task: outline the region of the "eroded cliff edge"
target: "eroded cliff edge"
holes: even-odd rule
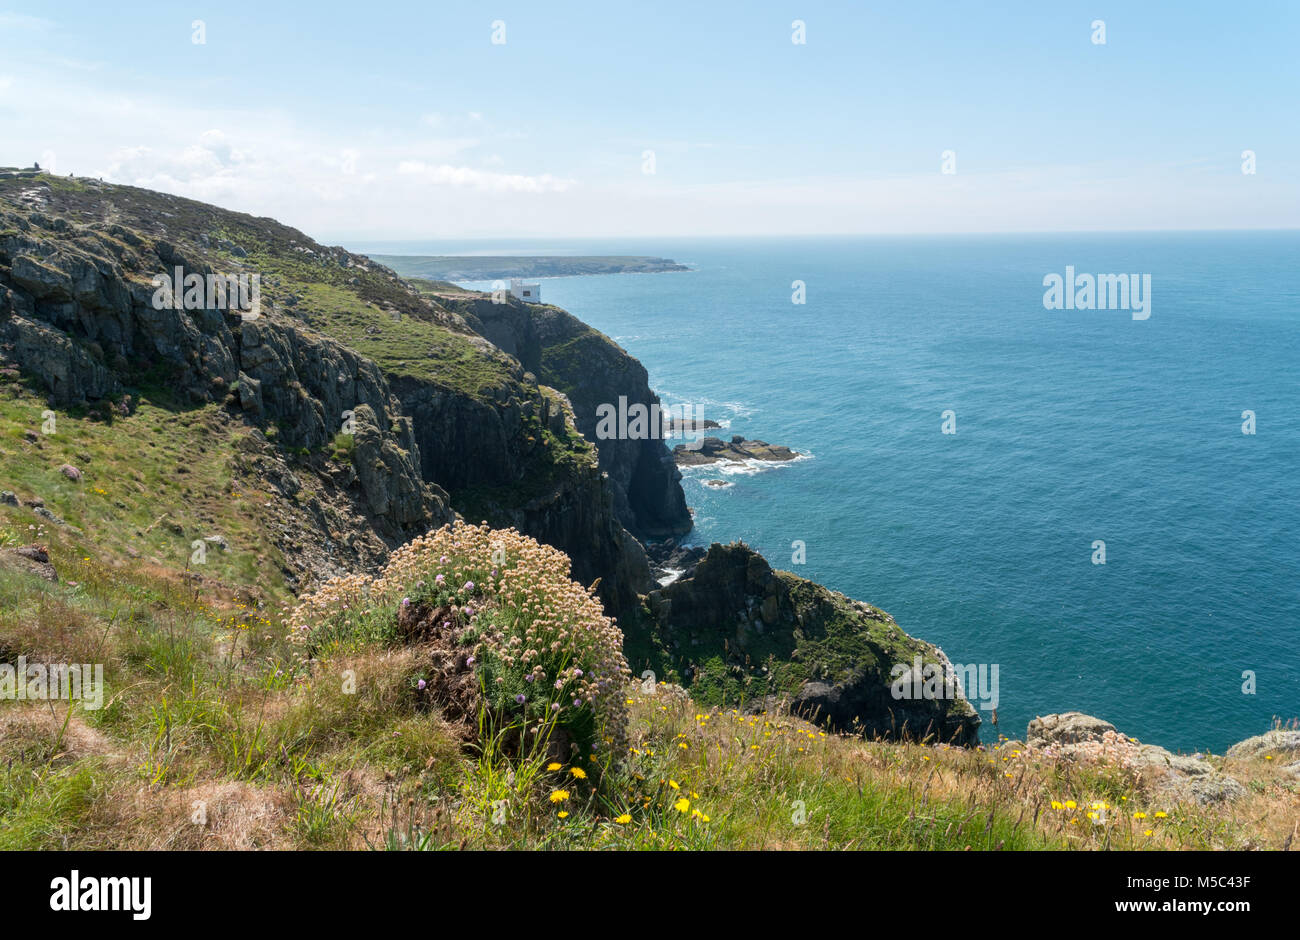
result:
[[[283,580],[293,592],[331,575],[374,568],[396,546],[455,517],[513,527],[569,554],[575,579],[595,586],[608,611],[619,616],[633,665],[678,677],[707,701],[749,703],[779,698],[830,726],[886,736],[930,737],[963,744],[974,740],[978,719],[965,700],[904,703],[886,699],[892,666],[943,654],[903,633],[889,616],[770,566],[746,546],[715,546],[693,571],[666,589],[654,591],[641,540],[683,534],[691,519],[669,451],[659,439],[594,441],[596,406],[626,396],[631,403],[657,404],[643,367],[606,337],[559,309],[421,291],[365,257],[323,246],[282,224],[142,189],[40,175],[0,180],[0,369],[43,391],[50,406],[128,422],[142,396],[185,421],[189,415],[248,430],[230,452],[203,456],[227,461],[235,479],[266,491],[265,522],[284,557]],[[260,279],[257,317],[199,294],[195,303],[157,304],[155,276],[180,270],[184,275],[249,275]],[[187,534],[176,532],[175,558],[187,558]]]

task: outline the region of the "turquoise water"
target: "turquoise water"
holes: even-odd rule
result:
[[[1300,712],[1300,502],[1295,491],[1300,455],[1300,233],[1242,233],[637,241],[547,243],[556,252],[658,254],[693,265],[691,273],[546,279],[541,295],[611,336],[645,365],[665,402],[693,402],[733,433],[790,446],[811,458],[756,472],[689,471],[684,484],[700,543],[744,539],[773,563],[889,610],[908,632],[940,645],[955,663],[999,664],[999,725],[982,731],[1020,737],[1033,715],[1075,709],[1101,716],[1141,739],[1174,748],[1217,750]],[[1042,278],[1069,265],[1079,272],[1152,274],[1151,319],[1135,322],[1127,311],[1044,310]],[[541,252],[539,244],[467,245],[384,246],[402,253]],[[791,565],[793,540],[806,542],[806,565]],[[807,304],[791,304],[793,280],[806,282]],[[955,411],[957,434],[941,434],[942,412]],[[1254,437],[1240,431],[1246,409],[1258,415]],[[1105,541],[1106,565],[1092,564],[1094,540]],[[1242,693],[1245,670],[1256,675],[1256,695]],[[702,482],[720,477],[733,485],[714,489]]]

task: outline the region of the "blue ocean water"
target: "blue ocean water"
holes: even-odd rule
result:
[[[1296,492],[1300,448],[1300,232],[689,240],[381,246],[396,253],[618,253],[662,255],[692,265],[691,273],[545,279],[541,295],[611,336],[643,363],[666,403],[693,403],[733,433],[793,447],[811,458],[765,469],[689,470],[684,483],[700,543],[744,539],[773,563],[890,611],[907,632],[940,645],[954,662],[999,665],[998,727],[985,720],[983,738],[1020,737],[1034,715],[1076,709],[1102,717],[1143,740],[1183,750],[1221,749],[1300,712],[1300,505]],[[1085,273],[1150,273],[1151,317],[1135,322],[1128,311],[1045,310],[1043,278],[1068,266]],[[791,564],[794,540],[806,542],[806,565]],[[940,433],[945,410],[955,411],[957,434]],[[806,304],[790,302],[794,280],[806,283]],[[1241,433],[1245,410],[1256,412],[1257,434]],[[1105,542],[1106,564],[1092,564],[1096,539]],[[1255,694],[1242,691],[1247,670],[1255,675]]]

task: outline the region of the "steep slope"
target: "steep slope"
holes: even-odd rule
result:
[[[455,518],[513,528],[567,554],[576,580],[595,587],[610,614],[619,614],[631,665],[678,677],[701,699],[723,705],[780,699],[829,726],[888,736],[935,736],[958,744],[974,741],[979,720],[962,698],[900,702],[889,697],[890,672],[916,655],[941,662],[941,652],[905,635],[887,615],[771,567],[744,546],[715,546],[692,574],[654,594],[645,553],[637,539],[681,534],[691,525],[675,470],[661,440],[592,441],[597,404],[656,401],[643,367],[608,339],[557,308],[504,303],[445,286],[425,294],[363,257],[324,247],[285,225],[146,190],[43,176],[0,178],[0,459],[0,519],[58,526],[76,544],[196,577],[246,587],[283,597],[336,574],[373,570],[398,546]],[[256,277],[257,295],[239,301],[201,289],[206,276]],[[161,292],[160,276],[176,273],[182,284]]]
[[[938,648],[905,634],[889,614],[787,572],[774,571],[762,557],[743,544],[714,544],[690,574],[648,595],[648,602],[636,623],[626,622],[628,663],[637,675],[645,668],[685,685],[699,702],[718,705],[737,704],[774,711],[782,702],[789,710],[835,730],[857,732],[871,738],[926,740],[958,745],[977,745],[981,718],[955,687],[946,695],[893,695],[894,669],[900,664],[910,672],[916,660],[942,669],[949,661]]]
[[[597,408],[602,405],[617,406],[622,397],[631,405],[659,405],[659,397],[650,389],[645,368],[609,338],[558,307],[524,303],[507,296],[498,304],[489,295],[463,291],[446,284],[417,280],[416,286],[449,309],[461,314],[471,328],[514,357],[542,382],[565,393],[573,407],[578,429],[598,449],[600,469],[609,476],[618,518],[638,538],[655,540],[684,535],[693,527],[680,483],[681,477],[662,439],[597,438]]]
[[[601,578],[601,595],[613,610],[632,604],[650,582],[644,553],[617,521],[592,448],[573,429],[562,398],[546,391],[513,359],[470,330],[460,317],[421,297],[389,270],[338,248],[324,248],[288,226],[148,190],[44,176],[0,179],[0,354],[5,364],[45,389],[54,408],[86,407],[127,420],[142,399],[179,413],[212,405],[263,432],[284,475],[310,474],[329,481],[390,549],[461,511],[498,523],[512,524],[570,554],[584,584]],[[178,271],[185,276],[257,276],[260,289],[258,317],[220,297],[172,294],[183,303],[159,305],[156,277]],[[326,460],[331,450],[351,457],[342,468]],[[374,561],[343,550],[342,564]],[[309,578],[333,573],[318,567]]]

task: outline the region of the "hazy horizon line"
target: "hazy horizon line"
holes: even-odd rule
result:
[[[1300,226],[1270,227],[1176,228],[1092,229],[1050,229],[997,230],[973,232],[909,232],[744,233],[697,234],[579,235],[507,235],[437,236],[387,239],[370,236],[359,237],[330,235],[325,237],[341,240],[335,243],[340,245],[347,241],[394,245],[429,243],[489,242],[510,240],[554,243],[592,241],[685,240],[743,240],[855,238],[978,238],[1012,236],[1122,235],[1155,234],[1186,235],[1205,234],[1300,233]]]

